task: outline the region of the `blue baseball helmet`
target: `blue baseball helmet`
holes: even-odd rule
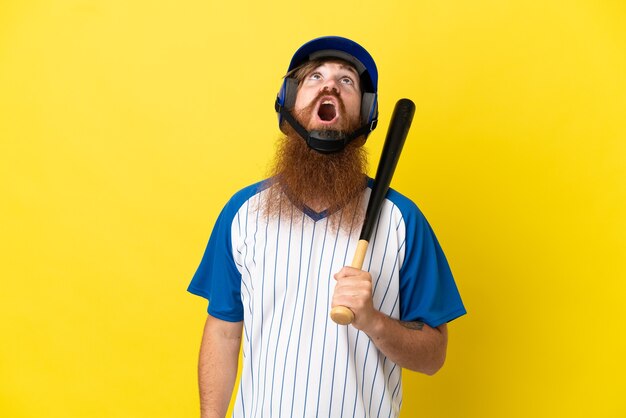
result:
[[[288,68],[287,74],[309,61],[322,58],[337,58],[352,64],[359,74],[362,93],[361,112],[361,123],[367,127],[364,133],[366,137],[376,126],[378,116],[377,99],[377,93],[378,73],[376,65],[370,54],[361,46],[352,40],[337,36],[326,36],[314,39],[301,46],[296,52],[292,58]],[[279,126],[281,126],[283,118],[281,110],[290,112],[293,108],[297,92],[298,82],[294,78],[286,76],[278,93],[275,107],[278,113]]]

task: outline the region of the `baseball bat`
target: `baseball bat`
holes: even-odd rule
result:
[[[360,236],[351,266],[358,269],[362,268],[372,231],[377,219],[379,211],[389,189],[390,183],[415,113],[415,105],[410,99],[402,98],[396,103],[384,143],[373,186],[362,227]],[[345,306],[334,306],[330,314],[332,320],[341,325],[349,325],[354,319],[354,312]]]

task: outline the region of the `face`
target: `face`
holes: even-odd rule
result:
[[[352,66],[338,62],[328,61],[315,68],[305,76],[298,89],[294,110],[307,130],[327,130],[332,129],[345,130],[350,126],[358,126],[360,117],[361,93],[358,74]]]

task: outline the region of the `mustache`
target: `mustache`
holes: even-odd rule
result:
[[[323,89],[323,90],[319,92],[315,99],[312,101],[311,106],[313,106],[317,103],[324,97],[332,96],[333,97],[337,100],[340,110],[345,113],[345,105],[339,93],[334,89],[330,90],[326,88]]]
[[[302,109],[302,113],[309,114],[314,111],[318,103],[325,97],[332,96],[337,100],[338,104],[339,110],[341,114],[345,114],[345,105],[339,93],[335,90],[328,90],[326,89],[319,92],[309,105]]]

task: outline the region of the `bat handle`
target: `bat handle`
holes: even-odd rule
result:
[[[352,310],[344,306],[336,306],[331,309],[330,318],[336,323],[340,325],[348,325],[353,322],[355,316]]]
[[[346,306],[336,306],[331,309],[330,316],[333,321],[340,325],[347,325],[353,322],[355,317],[354,312]],[[363,265],[364,260],[368,245],[368,240],[358,240],[357,246],[351,266],[354,268],[361,269]]]

